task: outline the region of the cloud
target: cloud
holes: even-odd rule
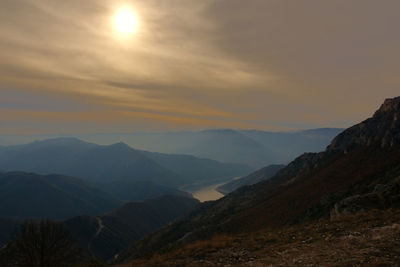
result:
[[[276,85],[290,97],[302,99],[302,94],[311,101],[320,100],[324,102],[335,100],[336,105],[347,105],[362,93],[368,105],[376,101],[380,102],[382,97],[398,94],[398,80],[389,86],[388,82],[393,76],[393,72],[400,64],[397,48],[400,44],[400,37],[397,26],[400,21],[397,11],[400,7],[399,1],[387,0],[378,2],[371,0],[349,0],[329,1],[307,0],[303,1],[273,0],[254,0],[245,2],[238,0],[215,1],[209,8],[207,14],[219,27],[220,35],[217,43],[222,50],[262,71],[268,71],[282,78]]]
[[[400,19],[396,11],[400,8],[399,1],[349,0],[327,1],[309,0],[299,1],[277,0],[214,0],[122,1],[92,0],[83,1],[73,0],[63,2],[47,0],[2,0],[0,7],[0,107],[11,111],[9,119],[24,123],[23,113],[29,108],[36,114],[28,125],[37,132],[47,132],[60,117],[77,133],[82,130],[81,117],[94,122],[93,131],[148,129],[185,129],[217,127],[235,127],[277,129],[328,126],[347,126],[369,115],[384,98],[398,94],[399,82],[397,71],[400,66],[398,27]],[[135,9],[141,21],[141,28],[136,35],[121,38],[112,28],[112,15],[122,5],[130,5]],[[16,123],[10,123],[6,131],[20,131]],[[9,91],[15,92],[10,99]]]

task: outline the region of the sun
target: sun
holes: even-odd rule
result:
[[[127,7],[125,7],[120,9],[115,13],[113,21],[114,25],[114,28],[120,33],[125,35],[129,35],[134,33],[138,31],[139,25],[139,21],[137,16],[133,10]]]

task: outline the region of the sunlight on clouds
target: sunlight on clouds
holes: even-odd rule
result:
[[[113,23],[116,30],[122,34],[129,35],[130,35],[138,31],[139,27],[139,19],[132,9],[128,7],[123,7],[114,15],[113,19]]]
[[[2,0],[0,6],[0,87],[55,95],[105,110],[127,110],[173,117],[177,125],[181,117],[182,127],[194,127],[189,118],[196,118],[194,122],[213,125],[256,125],[260,128],[269,128],[277,118],[289,121],[296,119],[325,126],[340,117],[342,121],[354,121],[361,118],[384,98],[395,93],[400,80],[393,78],[400,65],[396,50],[400,41],[396,33],[399,18],[395,12],[397,4],[379,5],[369,0],[364,1],[361,9],[349,5],[343,0],[322,4],[315,0],[310,0],[305,4],[291,3],[298,8],[289,11],[285,2],[225,0],[216,1],[172,0],[165,1],[153,0],[140,1],[78,0],[63,1],[41,0]],[[129,7],[137,18],[139,27],[135,30],[131,15],[121,22],[120,28],[124,34],[115,29],[115,16],[124,7]],[[355,105],[353,99],[362,94],[369,95],[363,103]],[[342,23],[337,23],[337,7],[348,7],[340,14]],[[349,23],[355,15],[360,18],[359,23]],[[135,120],[133,116],[125,121],[133,125]],[[161,123],[162,117],[157,117],[156,124],[166,126]],[[352,43],[356,43],[361,49],[356,49]],[[103,127],[108,130],[108,121]],[[342,40],[353,40],[349,44]]]

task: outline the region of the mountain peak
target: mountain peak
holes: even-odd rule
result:
[[[109,147],[121,149],[130,149],[134,150],[132,148],[125,143],[123,142],[117,142],[119,143],[115,143],[109,146]]]
[[[382,114],[389,113],[393,112],[398,114],[400,110],[400,97],[394,97],[396,98],[392,98],[386,99],[379,109],[375,112],[374,117]]]
[[[396,145],[400,145],[400,97],[394,97],[396,98],[386,99],[379,109],[374,113],[373,117],[366,120],[346,130],[335,138],[327,149],[328,151],[341,150],[346,151],[352,148],[360,146],[367,146],[378,145],[383,148],[386,147],[390,147]]]

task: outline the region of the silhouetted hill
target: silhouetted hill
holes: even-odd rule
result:
[[[375,209],[400,208],[400,140],[399,136],[400,126],[399,120],[400,114],[400,97],[392,99],[388,99],[374,115],[371,119],[365,121],[346,130],[333,140],[325,152],[304,154],[293,161],[271,178],[266,181],[250,186],[242,187],[218,201],[206,203],[183,220],[164,228],[140,241],[124,254],[122,258],[142,257],[156,251],[172,249],[194,241],[208,238],[216,234],[236,234],[253,232],[267,228],[272,228],[278,231],[285,225],[323,218],[336,218],[348,214]]]
[[[31,173],[18,172],[0,173],[0,213],[2,218],[13,218],[17,219],[26,218],[39,218],[62,219],[83,214],[97,215],[114,209],[123,203],[100,190],[85,184],[81,179],[58,175],[39,175]]]
[[[248,185],[252,185],[271,178],[272,177],[280,170],[286,166],[284,165],[270,165],[268,166],[263,168],[244,177],[234,180],[219,187],[217,189],[220,193],[225,194],[225,195],[232,192],[240,187]]]
[[[95,217],[85,216],[75,217],[64,222],[64,224],[72,233],[74,237],[83,248],[87,248],[98,258],[104,260],[112,260],[119,253],[135,241],[163,226],[185,215],[193,209],[199,203],[196,199],[177,196],[166,196],[142,202],[134,202],[128,203],[110,213]]]
[[[225,164],[214,161],[195,158],[191,156],[158,154],[135,150],[123,143],[118,143],[107,146],[102,146],[85,142],[72,138],[63,138],[42,141],[24,145],[0,147],[0,168],[9,171],[17,170],[33,172],[43,174],[56,173],[73,176],[80,177],[93,183],[107,183],[119,181],[143,181],[169,187],[177,187],[192,183],[197,180],[214,180],[248,173],[251,169],[247,166],[231,164]]]

